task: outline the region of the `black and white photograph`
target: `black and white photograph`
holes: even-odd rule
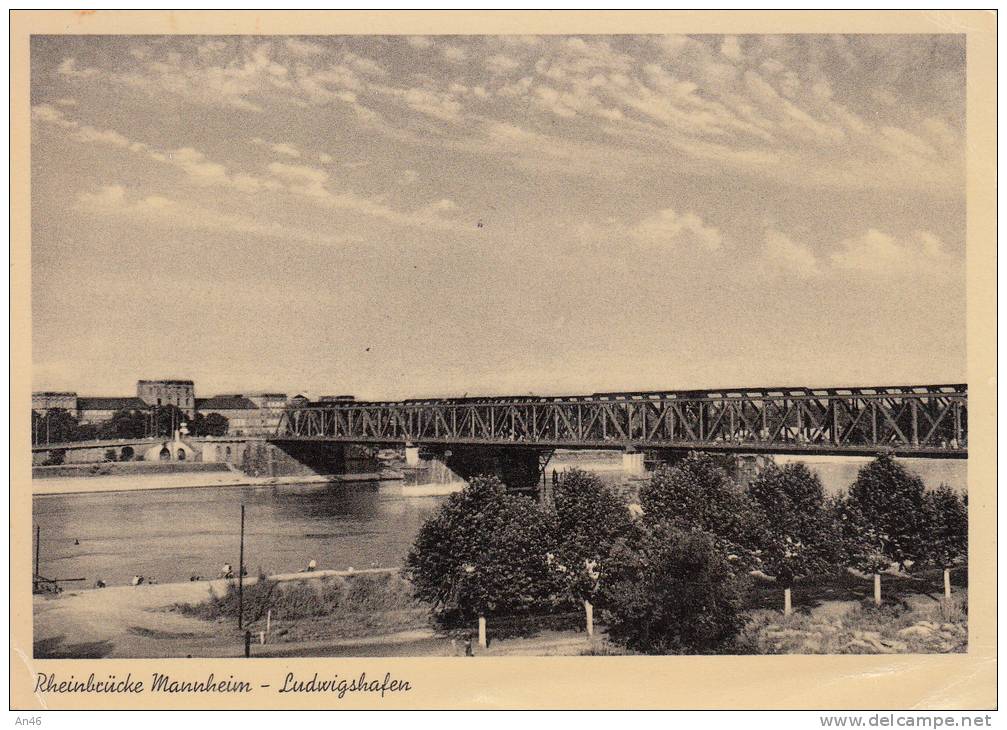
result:
[[[966,654],[969,650],[969,365],[967,357],[967,35],[951,30],[930,33],[372,34],[277,35],[33,34],[30,40],[30,215],[31,405],[11,417],[31,420],[31,643],[34,660],[452,657],[472,667],[495,657],[558,657]]]

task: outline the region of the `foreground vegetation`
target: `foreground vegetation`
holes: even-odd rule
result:
[[[256,582],[243,586],[243,627],[257,634],[266,631],[268,617],[270,641],[309,641],[337,636],[345,638],[397,632],[427,626],[429,607],[417,600],[410,583],[398,575],[389,573],[326,577],[300,581],[276,581],[262,575]],[[186,615],[210,621],[237,623],[239,608],[237,584],[232,581],[221,595],[210,589],[207,600],[197,604],[176,604],[173,609]]]
[[[659,469],[640,491],[641,518],[632,520],[625,504],[595,476],[576,471],[566,475],[549,507],[510,493],[495,477],[476,478],[422,527],[403,569],[439,625],[450,626],[474,620],[598,608],[611,640],[626,649],[644,653],[718,653],[744,649],[736,641],[751,618],[746,612],[759,592],[756,579],[773,583],[781,608],[783,588],[797,590],[814,575],[835,583],[852,569],[861,583],[873,574],[952,568],[964,564],[967,546],[967,501],[944,485],[927,493],[921,480],[889,456],[882,456],[862,468],[847,494],[828,499],[817,476],[803,465],[768,466],[743,488],[722,458],[694,453],[673,467]]]
[[[549,506],[511,492],[495,477],[479,477],[449,498],[419,532],[401,573],[281,582],[264,577],[244,589],[244,624],[254,632],[263,631],[269,616],[271,641],[298,641],[392,633],[432,625],[448,635],[469,636],[479,619],[486,619],[494,640],[547,631],[584,630],[586,613],[594,613],[600,632],[585,654],[964,652],[967,639],[966,584],[967,502],[945,486],[927,492],[920,480],[892,459],[883,456],[863,468],[847,494],[827,499],[817,476],[802,465],[768,466],[743,488],[719,458],[695,453],[673,467],[660,469],[640,491],[641,513],[634,517],[623,498],[593,475],[574,470],[557,486]],[[179,611],[208,620],[231,621],[238,617],[237,589],[233,586],[196,606],[177,606]],[[881,606],[874,605],[875,573],[883,572]],[[946,567],[956,589],[951,599],[943,598]],[[784,615],[784,589],[790,589],[793,612]]]

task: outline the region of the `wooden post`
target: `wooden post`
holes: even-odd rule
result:
[[[951,593],[950,570],[946,567],[943,572],[944,590],[944,594],[946,599],[950,599]]]
[[[268,609],[267,611],[266,634],[268,635],[270,631],[271,619],[271,609]]]
[[[238,627],[240,630],[243,626],[243,576],[244,538],[245,507],[242,503],[241,507],[240,528],[239,562],[238,569],[239,614],[238,619]]]
[[[880,574],[876,573],[873,575],[874,581],[874,601],[875,605],[880,606],[882,602],[881,597],[881,578]]]
[[[260,631],[259,635],[260,641],[260,645],[264,645],[265,643],[265,633],[264,631]]]
[[[478,623],[478,638],[479,646],[484,649],[487,648],[486,620],[484,616],[479,616]]]
[[[784,588],[784,615],[789,616],[792,612],[792,601],[791,588]]]
[[[244,637],[244,654],[246,658],[250,658],[251,636],[251,632],[246,629]]]
[[[586,629],[588,640],[592,639],[594,634],[593,613],[593,606],[589,601],[585,600],[584,603],[586,618]]]

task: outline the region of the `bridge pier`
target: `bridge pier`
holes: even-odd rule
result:
[[[406,483],[414,485],[449,484],[469,481],[476,476],[489,475],[498,477],[511,491],[540,494],[543,484],[544,468],[552,454],[552,449],[453,445],[449,447],[437,445],[420,448],[406,446]]]
[[[628,476],[643,476],[646,472],[643,452],[634,450],[625,450],[622,455],[622,465],[624,474]]]

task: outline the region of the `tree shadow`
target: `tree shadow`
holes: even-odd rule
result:
[[[796,580],[792,588],[792,605],[795,610],[809,611],[826,603],[841,602],[861,602],[873,598],[873,578],[863,578],[844,571],[833,575],[809,576]],[[943,596],[943,571],[934,569],[897,575],[882,574],[882,600],[903,603],[912,596],[921,596],[938,603]],[[783,587],[769,581],[755,581],[748,594],[745,607],[749,609],[762,609],[781,610],[783,606]],[[966,588],[968,583],[966,567],[951,570],[951,582],[953,587]]]
[[[70,644],[64,644],[65,636],[59,636],[35,641],[33,645],[33,656],[37,659],[92,659],[103,658],[109,655],[114,648],[114,644],[108,640]]]

